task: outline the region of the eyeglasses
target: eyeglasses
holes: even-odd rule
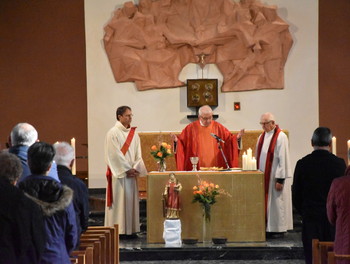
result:
[[[208,117],[204,117],[200,116],[198,117],[204,120],[204,121],[208,121],[213,119],[213,117],[212,116]]]
[[[264,122],[260,122],[260,125],[266,125],[272,122],[272,120]]]

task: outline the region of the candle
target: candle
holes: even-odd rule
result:
[[[249,148],[247,150],[247,156],[249,162],[252,158],[252,150],[253,149]]]
[[[75,175],[76,175],[76,151],[75,142],[76,144],[75,140],[76,142],[75,138],[72,138],[71,141],[71,145],[74,151],[74,161],[72,167],[72,174]]]
[[[336,154],[336,137],[332,137],[332,152],[335,156]]]
[[[245,170],[247,169],[247,156],[245,151],[242,156],[242,169]]]
[[[252,159],[252,168],[250,169],[254,170],[257,170],[257,164],[256,159],[254,156]]]
[[[347,151],[348,161],[348,165],[350,165],[350,140],[348,140],[347,143],[347,148],[348,146]]]

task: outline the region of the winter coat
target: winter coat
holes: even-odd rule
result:
[[[45,246],[46,237],[42,213],[39,206],[27,197],[25,196],[23,192],[13,185],[6,179],[0,177],[0,263],[5,264],[25,264],[29,263],[34,264],[39,263],[41,255],[43,254]]]
[[[346,176],[338,178],[333,180],[328,196],[327,205],[327,213],[329,221],[334,225],[336,225],[336,229],[335,242],[334,250],[336,254],[350,254],[350,190],[350,167],[348,167]]]
[[[76,246],[78,238],[78,234],[74,209],[72,201],[73,197],[73,191],[69,187],[65,186],[51,178],[47,176],[39,175],[31,175],[24,181],[19,184],[19,186],[27,195],[30,198],[40,206],[42,210],[47,234],[47,241],[44,253],[42,257],[41,263],[48,263],[63,264],[70,263],[69,255]]]
[[[70,169],[66,167],[61,165],[57,165],[57,169],[59,178],[62,184],[66,185],[71,188],[74,192],[73,199],[74,208],[76,213],[76,218],[79,229],[79,233],[86,231],[88,226],[89,208],[89,198],[88,189],[84,182],[77,177],[73,176]]]

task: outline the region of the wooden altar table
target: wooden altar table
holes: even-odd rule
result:
[[[205,171],[207,172],[175,172],[176,176],[183,188],[180,194],[182,207],[180,214],[180,218],[182,227],[182,238],[196,238],[202,242],[202,211],[199,203],[192,203],[193,197],[193,186],[197,185],[197,174],[202,180],[206,180],[218,185],[233,196],[217,195],[217,203],[212,206],[211,211],[211,229],[212,237],[226,237],[228,242],[261,242],[265,241],[264,181],[263,173],[259,171]],[[163,223],[165,219],[163,218],[162,195],[170,172],[150,172],[147,178],[147,243],[164,243],[163,236]]]

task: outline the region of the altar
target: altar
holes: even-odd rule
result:
[[[211,208],[211,221],[210,221],[212,237],[226,237],[228,242],[261,242],[265,241],[265,219],[264,196],[264,179],[262,171],[202,171],[194,172],[191,171],[187,172],[175,172],[176,177],[181,184],[183,188],[180,194],[181,206],[180,218],[182,227],[182,238],[196,238],[200,243],[202,239],[202,211],[199,203],[192,203],[193,197],[193,186],[197,185],[199,176],[203,180],[209,181],[219,185],[223,189],[231,196],[219,195],[215,204]],[[163,236],[163,224],[165,219],[163,216],[162,193],[169,178],[169,172],[150,172],[147,177],[147,243],[164,243]]]

